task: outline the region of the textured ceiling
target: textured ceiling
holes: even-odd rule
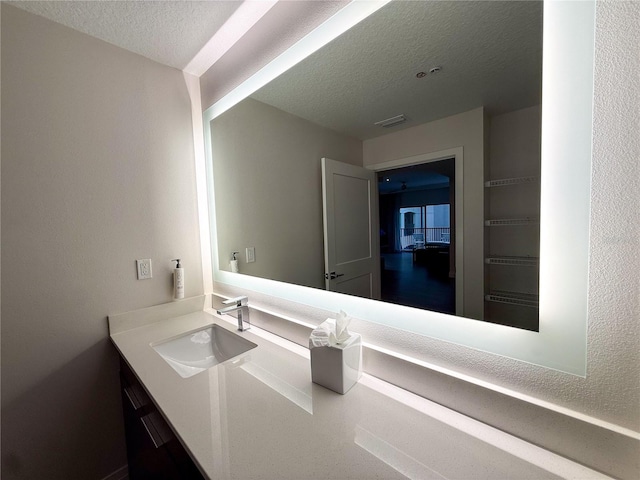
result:
[[[156,61],[182,70],[240,5],[241,1],[137,1],[12,1],[7,3],[44,17]]]
[[[254,98],[318,124],[360,139],[365,139],[484,106],[490,114],[498,114],[537,104],[541,102],[542,2],[501,1],[394,1],[254,94]],[[376,122],[403,113],[410,119],[400,126],[389,129],[372,126]],[[442,72],[419,79],[415,74],[442,65]]]

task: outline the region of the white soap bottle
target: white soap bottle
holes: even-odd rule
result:
[[[180,259],[174,259],[177,263],[176,267],[173,272],[174,294],[174,300],[184,299],[184,270],[181,265]]]
[[[232,259],[230,262],[230,264],[231,272],[236,273],[240,272],[239,271],[238,265],[237,254],[240,252],[233,252],[232,255]]]

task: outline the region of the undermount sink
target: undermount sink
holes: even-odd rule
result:
[[[256,347],[257,345],[229,331],[218,325],[214,324],[207,327],[187,333],[175,338],[151,344],[152,348],[183,378],[187,378],[244,353]]]

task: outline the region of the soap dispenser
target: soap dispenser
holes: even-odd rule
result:
[[[171,261],[177,262],[176,269],[175,267],[173,275],[174,291],[174,300],[184,299],[184,270],[181,265],[180,259],[175,259]]]
[[[233,252],[232,255],[232,259],[230,262],[230,264],[231,272],[236,273],[240,272],[239,271],[238,265],[237,254],[240,252]]]

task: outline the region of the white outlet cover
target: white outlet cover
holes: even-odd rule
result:
[[[137,274],[138,280],[148,279],[152,279],[152,266],[151,259],[142,259],[136,260],[137,270]]]

